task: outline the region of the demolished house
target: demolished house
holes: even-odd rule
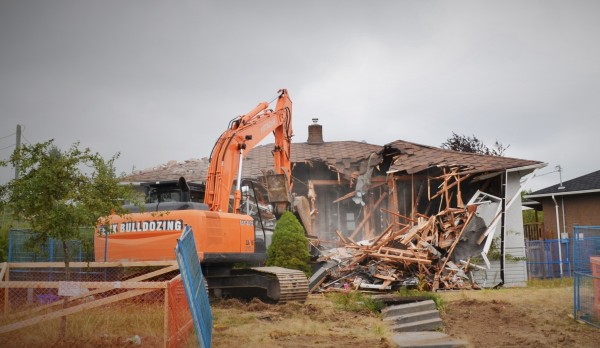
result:
[[[292,162],[293,194],[307,197],[310,203],[311,218],[309,240],[321,252],[318,260],[321,266],[311,280],[311,291],[332,291],[351,288],[385,290],[407,285],[433,290],[487,287],[496,285],[523,286],[527,279],[520,194],[523,179],[537,169],[545,166],[543,162],[459,152],[398,140],[382,146],[353,141],[324,142],[322,126],[316,123],[309,126],[309,135],[306,143],[292,143]],[[170,171],[140,172],[128,178],[133,181],[176,179],[184,172],[190,181],[203,181],[202,169],[190,170],[181,167],[208,164],[204,159],[188,161],[180,166],[171,162]],[[260,178],[272,165],[272,144],[255,147],[246,157],[243,168],[243,177]]]

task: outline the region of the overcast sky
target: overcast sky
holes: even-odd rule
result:
[[[506,156],[547,162],[540,174],[550,173],[560,164],[564,181],[600,169],[600,1],[214,1],[114,1],[0,0],[0,158],[7,158],[14,148],[16,125],[23,125],[23,142],[33,143],[54,139],[57,145],[65,149],[77,141],[108,158],[119,151],[118,173],[147,168],[174,160],[208,157],[214,143],[232,118],[275,96],[278,89],[287,88],[293,103],[294,142],[306,142],[308,125],[315,116],[323,126],[325,141],[356,140],[381,145],[400,139],[437,147],[454,133],[476,136],[490,146],[497,140],[509,147]],[[536,190],[559,182],[558,172],[534,178],[528,186]],[[11,168],[0,169],[0,182],[6,182],[14,174]]]

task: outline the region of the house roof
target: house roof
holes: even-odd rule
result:
[[[528,198],[549,197],[553,195],[558,196],[563,195],[578,194],[600,192],[600,170],[594,172],[563,182],[562,186],[563,188],[559,188],[561,184],[556,184],[534,192],[525,196]]]
[[[366,170],[366,164],[364,160],[374,153],[381,151],[382,146],[353,141],[337,141],[318,144],[298,143],[291,143],[291,163],[297,163],[315,161],[320,161],[333,168],[343,174],[350,175],[355,172],[361,172]],[[135,172],[125,177],[123,181],[136,182],[145,182],[157,180],[175,180],[182,176],[191,182],[205,182],[209,163],[208,157],[200,159],[192,159],[181,162],[173,161],[151,168]],[[246,156],[243,165],[243,177],[259,177],[264,173],[260,170],[273,169],[273,157],[272,152],[274,143],[254,147]]]
[[[390,172],[405,172],[409,174],[416,173],[431,167],[444,166],[457,166],[461,169],[461,173],[477,173],[501,171],[517,168],[544,167],[544,162],[460,152],[399,140],[385,145],[385,147],[358,141],[336,141],[314,144],[306,142],[302,143],[291,143],[291,163],[323,162],[330,168],[350,178],[367,170],[368,159],[370,155],[382,151],[392,153],[393,161],[389,169]],[[208,158],[187,160],[183,162],[171,161],[165,164],[133,173],[124,178],[125,181],[136,182],[144,182],[158,180],[175,180],[182,176],[191,182],[205,182],[209,162]],[[246,156],[243,166],[243,177],[258,177],[262,175],[264,170],[273,169],[272,143],[253,148]]]
[[[411,174],[425,170],[432,167],[445,166],[456,166],[460,168],[460,173],[478,173],[500,171],[519,168],[540,168],[546,166],[544,162],[506,157],[461,152],[423,145],[401,140],[397,140],[385,146],[387,151],[391,151],[393,157],[393,161],[389,169],[390,172],[404,172]]]
[[[350,141],[334,141],[316,144],[302,143],[292,143],[291,148],[291,163],[298,163],[316,161],[322,162],[333,168],[338,172],[346,175],[350,175],[355,172],[363,172],[366,168],[365,160],[372,154],[381,151],[384,147],[377,145],[369,144],[364,142]],[[268,144],[256,147],[251,151],[247,155],[243,170],[244,176],[256,177],[262,175],[261,169],[273,169],[273,157],[271,153],[274,144]]]
[[[124,177],[122,181],[135,182],[143,182],[167,180],[176,180],[183,176],[190,182],[204,182],[206,178],[209,161],[207,157],[200,159],[192,159],[181,162],[172,160],[165,164],[142,170],[137,171]]]

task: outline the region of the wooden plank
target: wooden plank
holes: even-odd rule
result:
[[[373,277],[384,280],[388,280],[393,281],[398,280],[395,277],[387,276],[379,274],[375,274],[374,276],[373,274]]]
[[[367,214],[365,214],[363,219],[350,236],[349,238],[352,239],[354,238],[367,222],[370,218],[373,212],[381,203],[386,196],[388,194],[384,193],[383,193],[371,209],[373,209]]]
[[[342,243],[347,244],[353,244],[353,242],[352,242],[347,238],[337,229],[336,228],[335,232],[342,242]]]
[[[398,213],[394,212],[384,208],[381,208],[381,211],[388,213],[396,217],[399,217],[404,219],[410,222],[416,223],[416,220],[413,219],[409,217],[407,217]]]
[[[337,203],[350,198],[354,197],[356,193],[356,191],[353,191],[345,195],[338,198],[331,203]]]
[[[106,292],[113,289],[98,289],[86,293],[79,296],[69,297],[63,300],[58,301],[54,302],[44,305],[38,306],[30,310],[19,312],[13,315],[19,317],[17,316],[29,315],[62,304],[66,301],[68,302],[78,300],[86,297],[95,295]],[[127,282],[137,282],[152,278],[156,276],[160,275],[179,269],[177,265],[174,265],[160,269],[156,271],[152,272],[136,277],[127,280]]]
[[[163,318],[163,347],[166,348],[169,346],[170,333],[169,326],[169,307],[170,303],[169,302],[169,287],[166,287],[164,293],[164,302],[163,307],[164,311]]]
[[[379,253],[381,254],[392,255],[396,254],[397,255],[403,256],[404,255],[408,255],[408,257],[413,257],[425,259],[427,258],[427,254],[425,253],[419,252],[412,250],[405,250],[387,247],[382,247],[379,249],[385,253]]]
[[[153,291],[153,289],[140,289],[136,290],[133,290],[122,293],[90,302],[85,303],[58,311],[32,318],[0,327],[0,334],[2,334],[27,327],[37,324],[41,322],[77,313],[81,311],[106,305],[118,301],[141,295]]]
[[[395,280],[386,280],[380,285],[379,289],[382,290],[392,289],[390,287],[391,283]]]
[[[435,194],[428,199],[431,200],[432,200],[447,192],[447,191],[455,186],[459,185],[459,183],[465,180],[470,177],[471,177],[471,174],[468,174],[460,178],[453,183],[449,185],[447,185],[441,190],[440,190]]]
[[[399,207],[397,187],[396,181],[396,177],[392,176],[388,176],[388,187],[389,191],[388,200],[388,207],[391,211],[399,213]],[[400,223],[396,216],[392,215],[392,219],[390,219],[390,223]]]
[[[1,282],[4,278],[5,273],[8,267],[8,263],[5,262],[0,264],[0,280]]]
[[[339,180],[323,179],[318,179],[316,180],[310,180],[313,184],[314,185],[341,185],[343,181]]]
[[[378,249],[387,253],[405,254],[408,254],[413,255],[414,253],[413,251],[404,249],[400,249],[391,247],[382,247]]]
[[[378,258],[386,258],[405,261],[420,262],[420,263],[431,264],[432,261],[428,259],[423,259],[412,257],[408,257],[396,255],[381,254],[377,253],[374,253],[370,255],[370,256]]]
[[[389,237],[387,237],[383,240],[382,240],[378,243],[379,244],[373,245],[372,249],[376,249],[398,238],[398,236],[404,235],[408,230],[410,226],[405,226],[405,227],[395,232],[391,233]]]
[[[166,282],[132,282],[126,281],[124,282],[116,281],[110,282],[78,282],[81,288],[110,289],[160,289],[168,287]],[[43,282],[21,281],[2,281],[0,284],[0,288],[60,288],[61,282],[57,281]]]
[[[373,247],[373,246],[377,245],[381,239],[385,236],[389,234],[389,233],[393,227],[393,225],[389,225],[373,242],[370,248],[371,250]]]
[[[7,287],[4,291],[4,314],[8,314],[9,310],[9,290]],[[7,267],[7,270],[5,276],[5,281],[9,281],[10,279],[10,263]],[[1,282],[3,280],[1,279],[0,279]]]
[[[456,236],[454,241],[448,252],[444,261],[437,274],[439,276],[444,271],[446,263],[448,262],[453,251],[461,237],[467,226],[475,214],[475,209],[471,210],[470,209],[470,213],[459,234]]]
[[[168,266],[177,265],[177,260],[166,260],[164,261],[153,261],[109,262],[69,262],[70,268],[82,268],[127,267],[137,267],[160,266]],[[64,262],[34,262],[12,263],[8,263],[9,267],[18,269],[19,268],[64,268]]]
[[[427,228],[431,228],[432,225],[435,219],[436,218],[432,216],[425,223],[421,220],[420,220],[418,225],[412,227],[410,231],[406,234],[401,242],[402,244],[406,245],[411,242],[412,238],[418,233],[422,231],[423,229]]]

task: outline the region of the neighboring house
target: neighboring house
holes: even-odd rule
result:
[[[376,237],[392,224],[406,223],[416,220],[418,216],[437,214],[443,206],[462,208],[478,192],[483,192],[504,202],[502,218],[494,220],[496,227],[489,232],[497,236],[504,235],[505,251],[516,259],[525,257],[520,195],[521,189],[521,179],[535,170],[545,166],[543,162],[459,152],[398,140],[382,146],[354,141],[323,141],[323,127],[316,123],[309,126],[309,135],[306,142],[292,144],[291,153],[293,188],[294,194],[308,197],[312,203],[313,219],[312,230],[322,244],[336,246],[339,241],[338,233],[356,241]],[[170,162],[166,165],[130,175],[127,180],[137,182],[174,179],[184,175],[188,181],[205,181],[208,159],[186,161],[182,163]],[[273,167],[272,151],[273,143],[256,147],[247,154],[242,168],[244,177],[258,178]],[[506,264],[504,282],[508,285],[524,285],[528,277],[524,261]],[[495,285],[501,281],[498,262],[492,262],[492,271],[487,273],[488,285]],[[441,191],[449,191],[445,196]]]
[[[544,229],[542,233],[542,239],[557,239],[561,234],[561,238],[572,238],[573,226],[577,225],[586,226],[596,226],[600,225],[600,170],[558,184],[553,185],[531,193],[525,196],[526,199],[539,202],[539,204],[531,206],[544,212]]]

